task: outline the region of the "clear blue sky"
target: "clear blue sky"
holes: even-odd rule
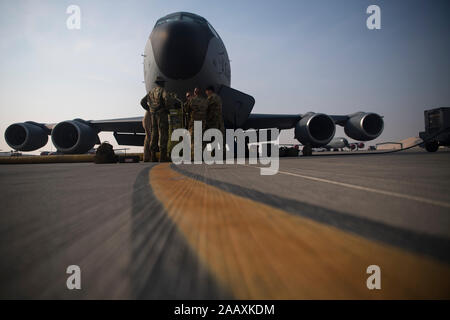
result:
[[[254,96],[256,100],[255,113],[301,113],[313,111],[335,114],[345,114],[360,110],[375,111],[385,117],[385,131],[378,141],[398,140],[418,134],[423,128],[423,110],[429,107],[450,106],[450,1],[401,0],[381,1],[372,0],[240,1],[131,1],[75,0],[19,1],[0,0],[0,132],[0,150],[10,150],[3,138],[4,131],[9,124],[22,121],[55,122],[79,117],[87,120],[125,117],[142,115],[143,111],[138,102],[145,93],[141,56],[147,39],[157,19],[166,14],[177,11],[189,11],[205,17],[216,29],[224,41],[232,63],[232,86]],[[369,31],[366,26],[366,9],[371,3],[381,6],[381,30]],[[81,30],[68,30],[66,8],[73,3],[81,8]],[[281,139],[285,142],[291,141],[292,132],[286,132]],[[112,141],[112,135],[102,134],[100,138]],[[43,149],[50,150],[50,144]]]

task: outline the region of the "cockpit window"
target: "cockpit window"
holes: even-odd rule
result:
[[[180,20],[180,17],[178,16],[173,16],[175,17],[171,17],[160,20],[156,23],[156,26],[158,26],[168,22]]]
[[[158,26],[166,23],[169,22],[182,20],[183,21],[194,22],[203,25],[207,24],[211,30],[215,37],[219,38],[218,34],[217,33],[214,29],[205,19],[191,15],[185,14],[177,14],[179,15],[174,15],[169,17],[163,18],[158,21],[157,22],[155,26]]]
[[[204,24],[204,21],[202,19],[196,18],[195,17],[184,14],[181,16],[181,20],[186,21],[199,23],[200,24]]]
[[[186,21],[193,22],[197,22],[197,20],[189,16],[185,15],[184,14],[181,18],[181,20]]]

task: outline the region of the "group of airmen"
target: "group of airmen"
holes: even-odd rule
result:
[[[170,161],[170,154],[173,147],[177,142],[169,141],[169,135],[173,130],[181,128],[188,129],[191,136],[191,153],[193,152],[194,130],[194,121],[202,121],[202,135],[205,130],[214,128],[220,130],[224,135],[225,131],[222,113],[222,102],[220,97],[216,94],[213,86],[207,87],[205,91],[206,98],[198,87],[192,92],[187,92],[184,103],[179,99],[175,93],[169,92],[165,89],[165,80],[158,76],[155,82],[156,86],[147,94],[147,104],[148,108],[143,119],[143,126],[145,131],[144,152],[144,162],[154,162],[158,161],[157,155],[158,149],[160,154],[159,161],[164,162]]]

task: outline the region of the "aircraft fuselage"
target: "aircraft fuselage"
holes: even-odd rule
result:
[[[155,85],[154,81],[159,76],[166,80],[166,89],[177,94],[179,98],[184,99],[185,93],[197,87],[204,89],[208,86],[214,86],[217,90],[221,85],[231,86],[231,73],[228,55],[224,44],[220,37],[206,19],[192,13],[178,12],[166,16],[158,20],[146,44],[144,54],[144,72],[146,91],[149,92]]]

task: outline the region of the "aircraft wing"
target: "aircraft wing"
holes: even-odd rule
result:
[[[280,114],[250,114],[247,120],[243,125],[243,129],[251,129],[249,128],[258,129],[272,128],[285,129],[289,129],[295,127],[296,123],[301,120],[302,116],[298,114],[288,114],[284,115]]]
[[[256,100],[249,95],[233,88],[223,85],[220,88],[218,93],[222,100],[222,110],[225,127],[230,128],[255,129],[260,129],[277,128],[280,130],[294,128],[299,121],[309,117],[322,118],[327,117],[328,122],[339,125],[344,126],[350,118],[358,114],[364,113],[357,113],[350,115],[333,115],[331,116],[325,115],[318,117],[311,112],[304,114],[263,114],[251,113]],[[145,97],[141,100],[141,104],[144,109],[147,107]]]
[[[144,145],[145,133],[144,129],[142,125],[142,121],[143,117],[134,117],[130,118],[126,118],[105,120],[88,121],[92,127],[94,127],[98,132],[102,131],[113,132],[114,137],[119,145],[142,146]]]
[[[344,127],[346,135],[353,139],[360,141],[368,141],[377,138],[382,132],[384,128],[384,123],[382,117],[374,113],[358,112],[348,115],[329,115],[318,113],[309,112],[305,114],[288,114],[284,115],[278,114],[250,114],[242,126],[243,129],[261,129],[278,128],[278,130],[295,128],[294,137],[304,145],[309,145],[313,147],[318,147],[327,145],[333,139],[337,125]]]
[[[257,129],[277,128],[281,130],[295,128],[295,138],[303,144],[309,144],[313,146],[322,146],[328,144],[334,136],[336,124],[344,126],[346,134],[353,139],[360,141],[366,141],[373,140],[381,134],[384,125],[382,118],[378,114],[360,112],[349,115],[335,115],[329,116],[324,114],[311,112],[304,114],[254,114],[250,113],[254,100],[236,91],[229,90],[228,98],[234,102],[230,107],[224,107],[224,120],[227,128]],[[36,150],[46,145],[50,134],[53,143],[59,152],[74,154],[87,152],[96,144],[100,143],[98,136],[99,131],[112,132],[119,145],[143,146],[145,134],[142,124],[143,117],[126,118],[102,120],[88,120],[76,119],[53,124],[30,122],[18,123],[10,125],[5,132],[5,139],[9,146],[15,150],[26,151]],[[235,112],[240,105],[244,107],[242,112]]]
[[[142,121],[143,117],[139,117],[123,118],[118,119],[102,120],[86,121],[89,123],[96,129],[99,131],[120,132],[123,133],[145,133],[144,129],[142,125]]]
[[[280,130],[285,129],[289,129],[294,128],[297,123],[308,114],[303,115],[299,114],[250,114],[247,120],[243,126],[243,129],[249,129],[251,128],[256,129],[277,128]],[[330,115],[329,117],[333,120],[335,124],[342,126],[347,122],[351,115]]]
[[[5,139],[9,146],[15,150],[26,151],[34,151],[46,145],[50,135],[54,145],[60,152],[73,154],[84,153],[92,149],[94,145],[100,143],[98,133],[103,131],[110,132],[114,132],[114,137],[120,145],[127,145],[142,146],[144,143],[145,134],[142,124],[143,117],[126,118],[103,120],[93,120],[87,121],[79,119],[64,121],[57,123],[38,123],[29,121],[10,125],[5,132]]]

